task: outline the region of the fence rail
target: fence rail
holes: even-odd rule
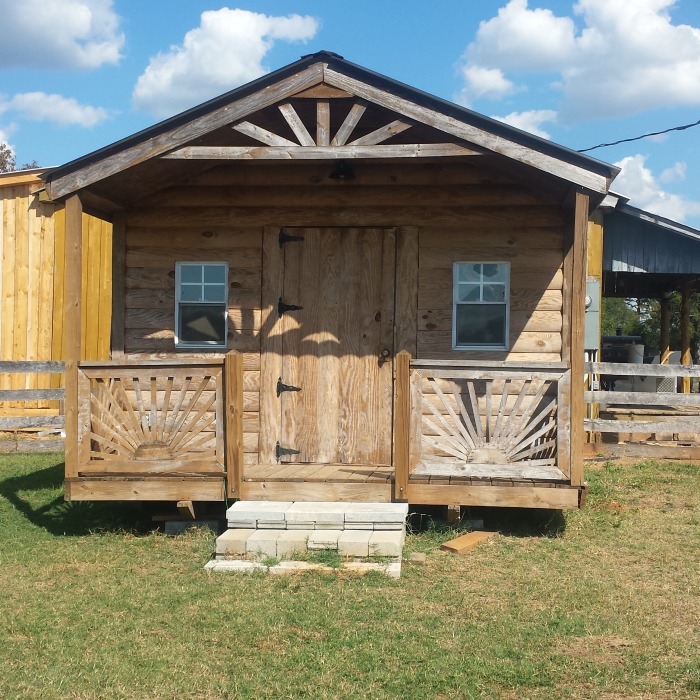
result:
[[[62,428],[66,425],[64,415],[41,415],[39,416],[6,416],[0,417],[0,430],[10,430],[14,431],[29,428]],[[54,361],[0,361],[0,374],[63,374],[65,367],[64,362]],[[63,402],[65,395],[65,390],[60,388],[52,389],[6,389],[0,390],[0,402],[25,402],[55,400]]]
[[[646,409],[668,409],[679,414],[667,416],[668,420],[626,420],[591,418],[585,419],[584,426],[586,431],[609,433],[700,433],[700,394],[693,394],[668,392],[610,391],[585,391],[584,398],[587,403],[619,407],[642,407]],[[585,372],[590,374],[626,377],[634,376],[672,378],[700,378],[700,366],[659,365],[624,363],[590,363],[584,365]]]

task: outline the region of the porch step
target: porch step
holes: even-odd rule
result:
[[[408,511],[408,504],[390,503],[286,502],[238,501],[227,510],[228,530],[216,539],[216,559],[222,566],[209,565],[214,570],[259,570],[259,561],[271,558],[285,562],[280,571],[290,572],[296,570],[287,560],[301,559],[299,568],[306,568],[315,551],[336,551],[347,569],[366,564],[377,567],[394,577],[399,576],[402,551],[405,541],[405,524]],[[256,562],[256,567],[230,566],[224,562],[234,559]],[[383,563],[367,562],[367,558],[380,558]]]
[[[228,528],[326,530],[400,530],[405,532],[405,522],[408,512],[408,505],[404,503],[319,502],[238,501],[227,510]]]

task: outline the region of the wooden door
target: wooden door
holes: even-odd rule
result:
[[[260,462],[391,465],[392,443],[392,398],[395,234],[393,229],[363,228],[306,228],[283,230],[280,244],[280,230],[265,233],[263,276],[264,309],[261,370],[261,415]]]

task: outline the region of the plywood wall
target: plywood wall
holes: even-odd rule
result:
[[[62,208],[40,201],[36,192],[41,186],[41,181],[27,176],[0,178],[0,255],[2,262],[0,269],[0,360],[62,360],[64,356],[63,303],[65,260],[65,217]],[[109,358],[111,303],[111,224],[84,214],[83,226],[83,359],[101,360]],[[60,375],[0,375],[0,388],[47,388],[60,385]],[[0,404],[0,414],[19,415],[23,413],[57,412],[57,402],[35,402],[31,404]]]

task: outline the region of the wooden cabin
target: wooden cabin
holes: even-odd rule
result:
[[[66,260],[65,239],[65,213],[62,205],[45,201],[43,196],[42,168],[0,174],[0,362],[59,361],[64,359],[66,340],[63,327]],[[82,225],[82,264],[78,269],[82,289],[81,312],[81,360],[106,360],[110,358],[111,274],[111,225],[104,219],[84,214]],[[58,388],[61,384],[61,375],[25,373],[20,374],[0,373],[0,392]],[[38,418],[59,413],[59,402],[55,400],[19,401],[0,399],[0,416],[29,416]]]
[[[588,213],[604,198],[617,169],[366,70],[328,52],[316,53],[207,103],[46,174],[48,198],[66,205],[66,236],[76,274],[67,273],[66,490],[66,499],[367,501],[561,508],[578,507],[583,493],[583,327]],[[81,276],[77,273],[84,211],[113,222],[111,358],[107,362],[81,362]]]

